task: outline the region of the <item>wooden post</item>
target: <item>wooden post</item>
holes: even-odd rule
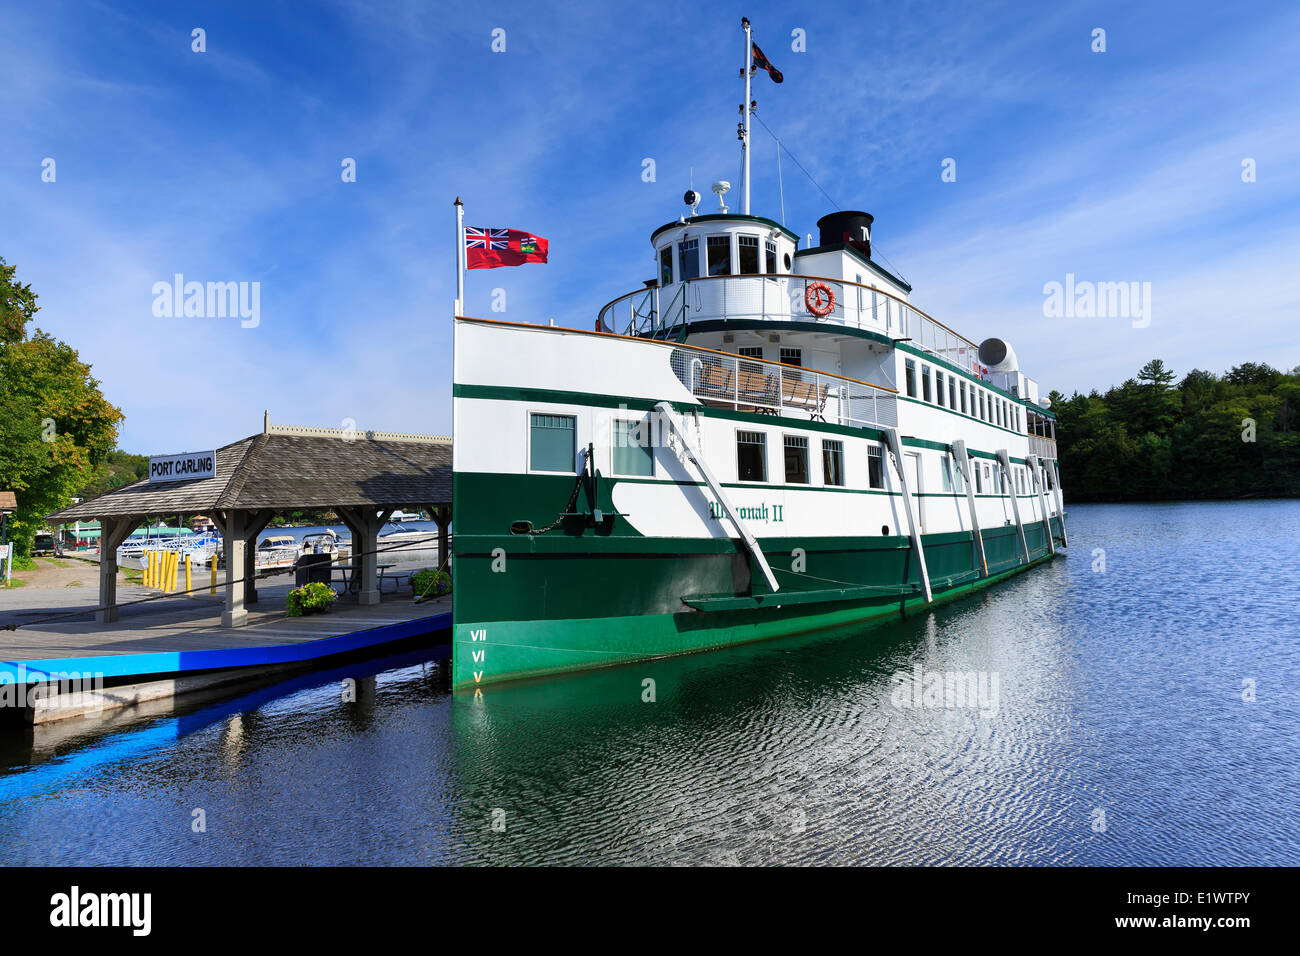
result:
[[[225,591],[225,608],[222,615],[222,627],[241,627],[247,622],[247,612],[244,601],[245,591],[243,579],[245,575],[245,542],[244,531],[246,516],[244,512],[233,509],[225,512],[221,525],[227,577]]]
[[[133,516],[124,516],[117,518],[101,518],[99,581],[99,609],[95,614],[96,623],[111,623],[118,620],[118,609],[116,605],[116,582],[118,570],[116,553],[117,549],[136,524],[137,519]]]
[[[450,566],[448,549],[449,539],[448,531],[451,520],[452,510],[449,505],[443,505],[435,508],[431,507],[431,513],[438,527],[438,560],[440,569],[448,570]]]

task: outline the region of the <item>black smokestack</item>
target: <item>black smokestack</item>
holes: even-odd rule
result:
[[[823,246],[838,244],[847,244],[857,249],[869,258],[871,229],[874,219],[873,215],[860,211],[839,211],[822,217],[817,222],[820,234],[819,244]]]

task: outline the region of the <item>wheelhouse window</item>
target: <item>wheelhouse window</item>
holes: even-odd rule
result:
[[[731,255],[731,239],[730,235],[706,237],[708,276],[726,276],[732,274]]]
[[[808,449],[808,439],[804,436],[784,435],[784,442],[785,482],[791,484],[809,484]]]
[[[746,275],[759,274],[759,240],[758,236],[740,235],[737,237],[738,243],[738,256],[739,274]]]
[[[932,402],[931,370],[929,366],[922,365],[921,370],[922,392],[922,397],[925,402]]]
[[[766,481],[766,436],[765,432],[745,431],[737,431],[737,472],[739,481]]]
[[[637,421],[615,420],[613,432],[613,470],[616,475],[646,477],[653,476],[654,472],[653,448],[649,439],[650,426],[645,422]]]
[[[905,372],[906,392],[908,396],[914,398],[917,396],[916,378],[916,364],[911,360],[905,360]]]
[[[793,347],[780,347],[780,362],[783,364],[802,367],[802,352],[801,348]]]
[[[672,248],[671,244],[661,248],[659,257],[660,265],[660,285],[665,286],[672,283]]]
[[[868,454],[868,484],[871,489],[884,489],[884,473],[882,447],[874,445],[869,445],[867,450]]]
[[[539,471],[573,473],[575,466],[576,444],[576,416],[530,413],[530,470]]]
[[[678,243],[679,259],[678,275],[680,280],[694,279],[699,277],[700,273],[698,239],[691,238]]]
[[[936,370],[935,374],[936,386],[936,403],[942,407],[945,403],[945,377],[942,371]]]
[[[765,272],[768,274],[777,274],[777,247],[775,241],[767,240],[765,243]]]
[[[828,486],[845,486],[843,450],[843,442],[839,440],[822,439],[823,483]]]

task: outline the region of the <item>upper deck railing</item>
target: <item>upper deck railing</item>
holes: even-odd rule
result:
[[[664,288],[653,286],[617,298],[600,309],[595,329],[632,336],[675,337],[688,324],[712,320],[780,320],[806,322],[809,328],[842,326],[872,331],[896,341],[905,341],[974,375],[980,374],[977,345],[898,297],[872,286],[830,278],[784,274],[692,278]],[[824,285],[832,295],[818,299],[814,284]],[[809,304],[826,314],[814,314]]]

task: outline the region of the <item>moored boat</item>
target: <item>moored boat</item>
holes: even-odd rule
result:
[[[453,382],[455,501],[453,683],[455,689],[719,647],[894,615],[964,595],[1049,559],[1067,542],[1051,412],[1007,343],[994,337],[977,344],[911,304],[912,286],[871,257],[873,216],[856,210],[823,215],[815,247],[775,220],[750,214],[748,184],[742,180],[742,211],[727,208],[728,182],[714,183],[719,209],[701,214],[699,194],[686,192],[687,211],[651,232],[656,279],[602,307],[592,331],[456,316]],[[748,109],[743,106],[742,148],[748,144]]]

